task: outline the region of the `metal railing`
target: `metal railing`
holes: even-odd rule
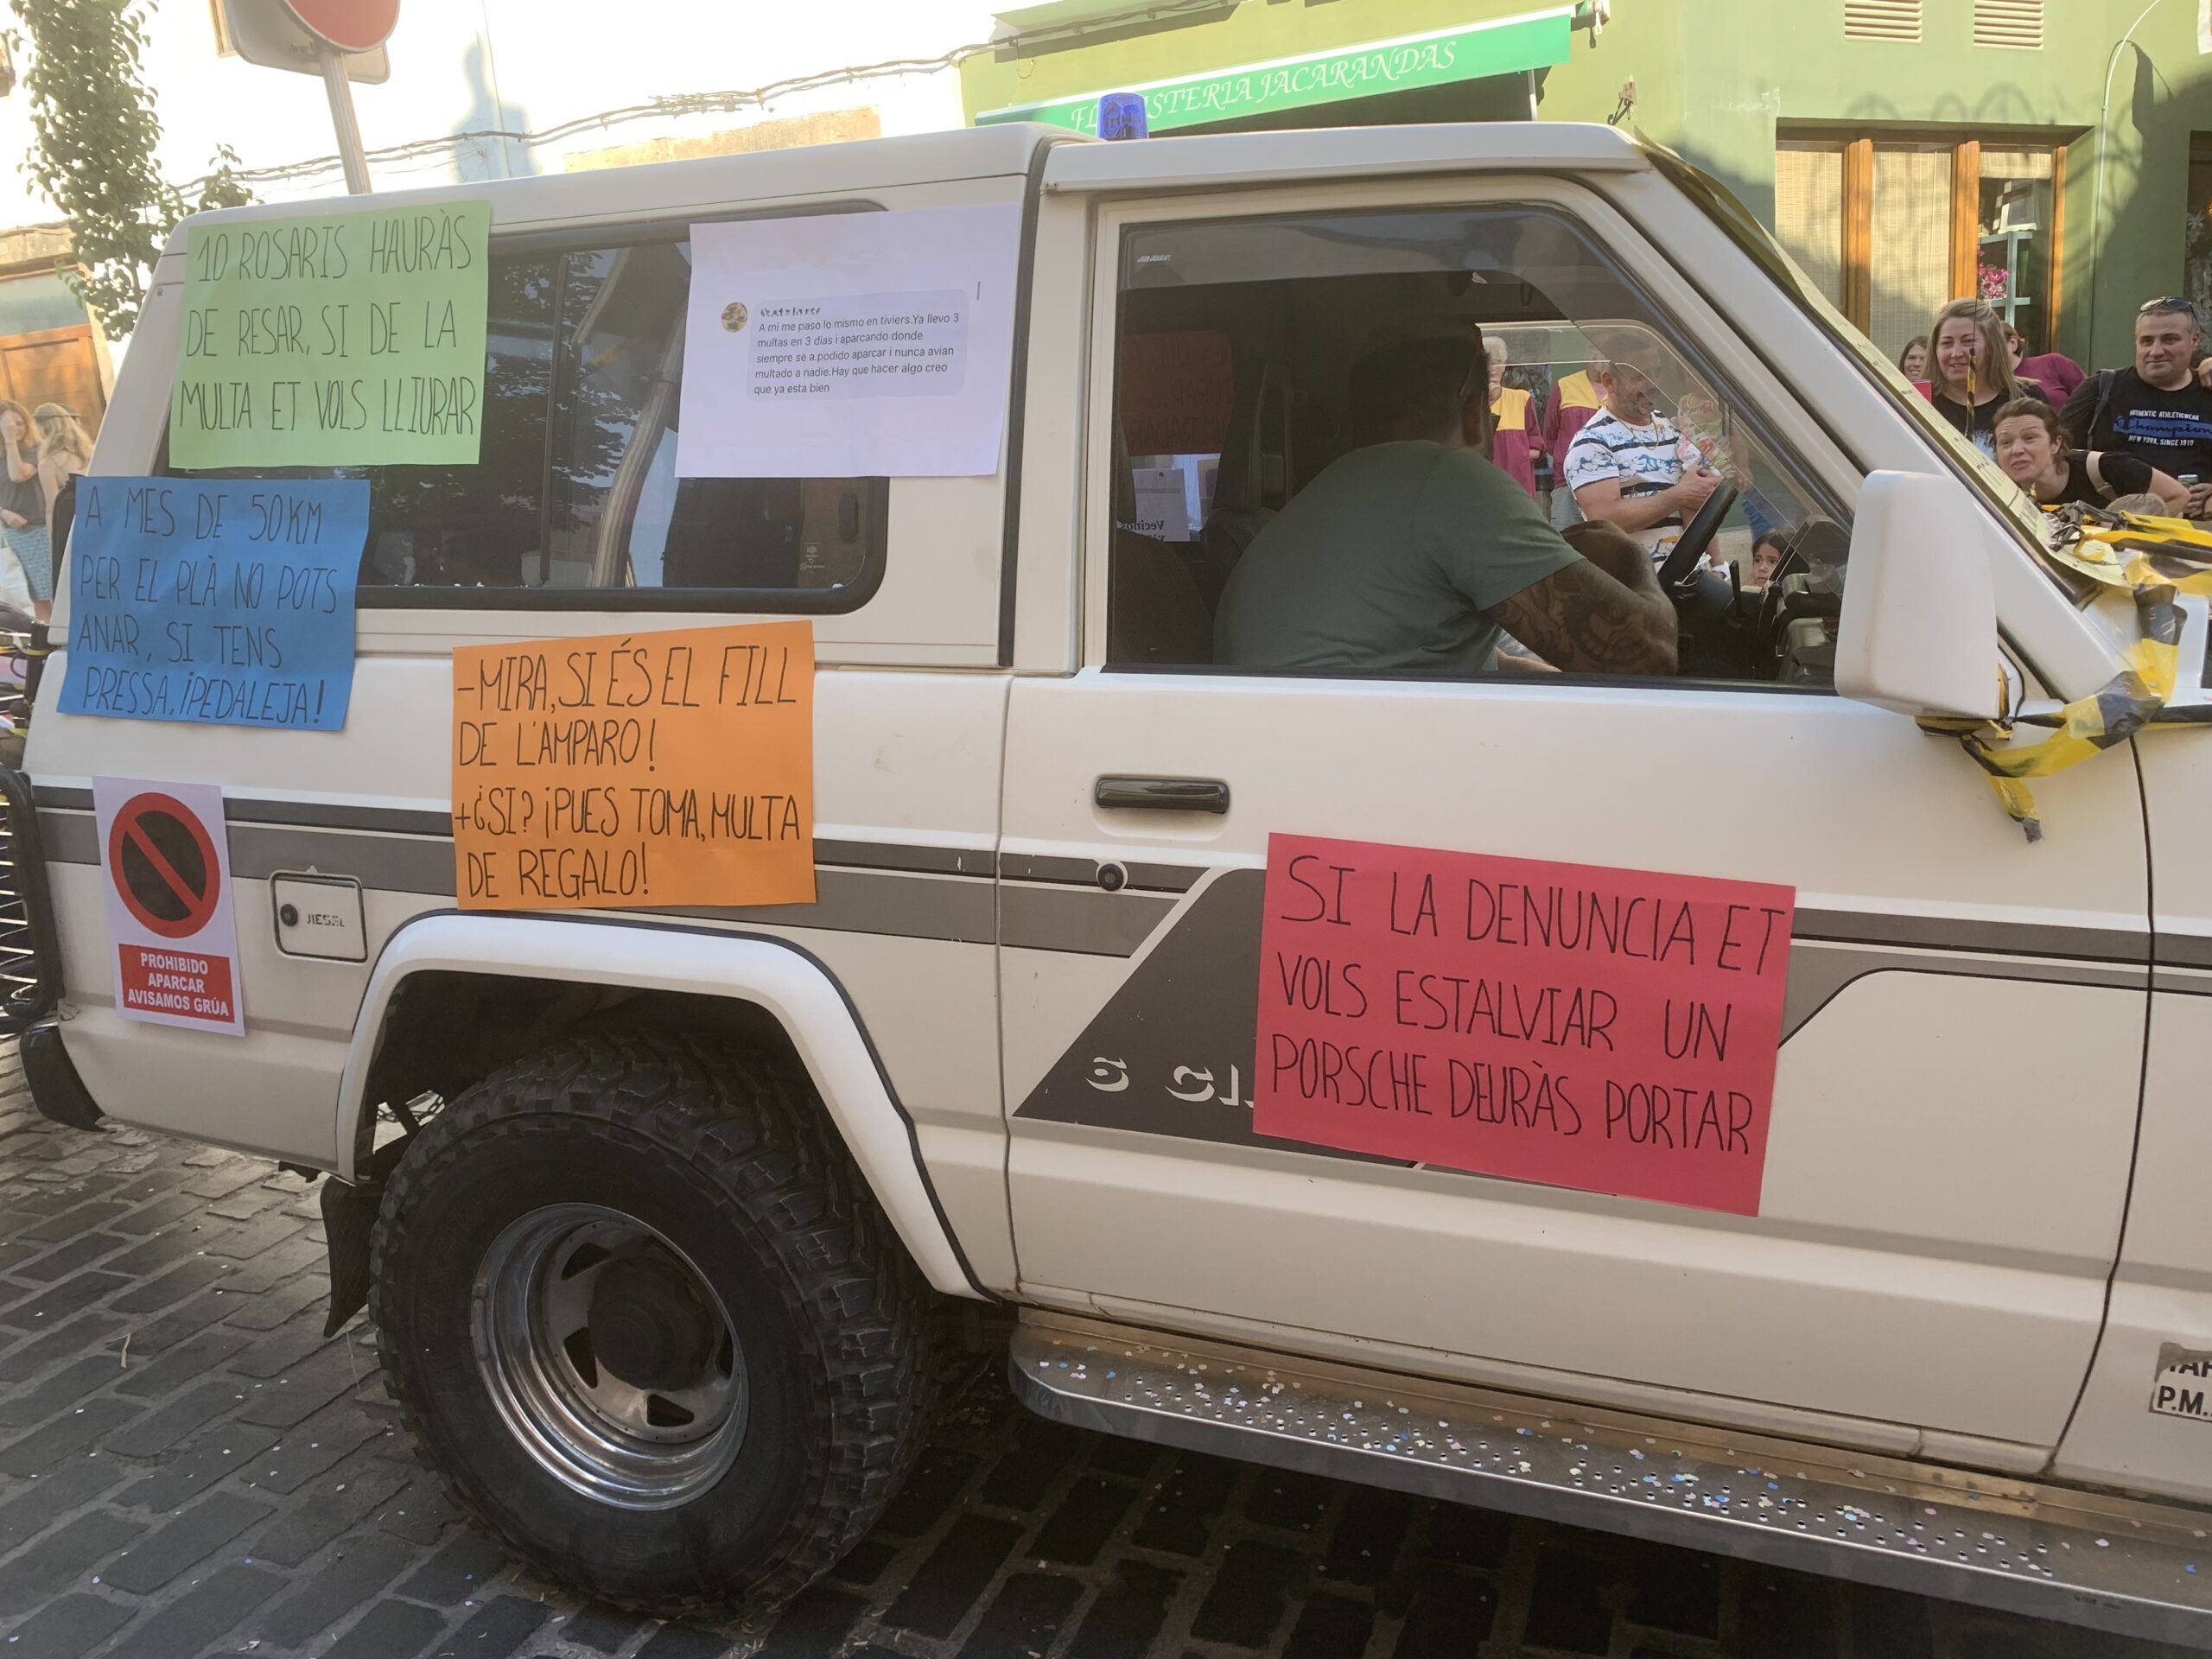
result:
[[[0,1036],[15,1036],[53,1010],[60,995],[60,952],[36,811],[29,780],[18,771],[30,716],[30,689],[25,671],[35,651],[30,635],[0,629]]]

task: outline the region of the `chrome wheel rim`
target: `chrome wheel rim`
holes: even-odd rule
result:
[[[537,1465],[572,1491],[626,1510],[658,1510],[683,1503],[726,1474],[743,1440],[747,1414],[745,1366],[727,1310],[696,1265],[658,1230],[625,1213],[597,1205],[566,1204],[540,1208],[511,1223],[488,1248],[475,1275],[472,1300],[474,1344],[478,1368],[505,1426]]]

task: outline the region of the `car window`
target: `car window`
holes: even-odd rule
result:
[[[672,238],[623,246],[494,251],[490,269],[484,417],[477,465],[282,469],[295,476],[366,476],[372,485],[370,531],[361,574],[360,603],[495,607],[553,605],[830,612],[861,604],[880,579],[888,496],[887,479],[677,479],[674,462],[683,414],[683,328],[690,271],[689,243]]]
[[[1766,422],[1705,365],[1605,251],[1570,219],[1548,208],[1489,206],[1203,220],[1132,227],[1123,233],[1117,296],[1107,661],[1109,665],[1448,675],[1502,671],[1462,651],[1383,648],[1344,618],[1377,610],[1389,626],[1449,630],[1482,579],[1392,584],[1413,543],[1437,531],[1384,484],[1342,547],[1315,544],[1344,520],[1341,499],[1375,458],[1355,410],[1355,370],[1370,355],[1409,341],[1480,341],[1502,373],[1485,459],[1520,492],[1515,532],[1529,542],[1528,514],[1559,528],[1594,512],[1615,515],[1660,566],[1695,513],[1646,512],[1633,505],[1690,472],[1717,473],[1734,492],[1681,604],[1685,677],[1821,686],[1829,682],[1848,521],[1770,437]],[[1325,608],[1325,639],[1269,657],[1223,614]],[[1469,556],[1478,565],[1491,555],[1471,531]],[[1639,397],[1616,395],[1631,378]]]

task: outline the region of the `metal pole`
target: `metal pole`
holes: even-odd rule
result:
[[[369,194],[372,188],[362,141],[352,99],[343,55],[327,43],[317,42],[317,54],[325,84],[348,191],[352,194]]]
[[[2093,361],[2096,348],[2094,334],[2100,290],[2102,219],[2106,157],[2111,146],[2110,111],[2113,73],[2122,52],[2132,44],[2135,33],[2162,1],[2151,0],[2110,51],[2105,73],[2097,134],[2098,149],[2094,171],[2094,193],[2089,243],[2091,251],[2088,338],[2088,353]],[[2054,257],[2063,258],[2064,250],[2053,250]]]

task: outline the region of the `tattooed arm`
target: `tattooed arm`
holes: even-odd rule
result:
[[[1676,671],[1676,622],[1673,607],[1660,588],[1648,553],[1625,535],[1599,523],[1573,526],[1565,536],[1584,557],[1488,608],[1487,616],[1548,662],[1566,671],[1671,676]]]

